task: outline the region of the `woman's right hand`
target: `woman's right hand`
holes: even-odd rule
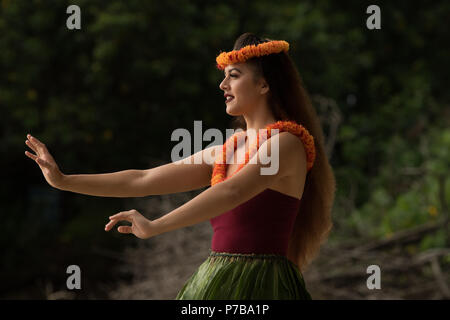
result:
[[[37,154],[33,154],[25,150],[25,155],[35,161],[39,166],[46,180],[52,187],[60,189],[62,186],[63,180],[65,176],[60,170],[54,159],[46,147],[45,144],[29,134],[28,133],[26,142],[24,143]]]

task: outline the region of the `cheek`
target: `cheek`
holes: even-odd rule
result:
[[[243,82],[240,83],[235,86],[236,97],[237,96],[241,99],[245,99],[249,96],[250,90],[251,89],[248,85],[247,83]]]
[[[246,102],[250,103],[255,100],[256,97],[254,92],[254,88],[248,86],[246,87],[241,87],[238,94],[237,95],[240,101],[244,103],[245,102],[246,104]]]

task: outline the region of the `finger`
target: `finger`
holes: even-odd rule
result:
[[[131,210],[129,211],[120,212],[114,215],[109,217],[109,219],[121,219],[129,221],[131,221]]]
[[[112,220],[105,225],[105,230],[108,231],[112,229],[118,222],[122,221],[126,221],[128,220],[118,219],[114,219]]]
[[[35,160],[36,162],[37,156],[27,151],[25,151],[25,155],[32,159],[33,160]]]
[[[33,136],[30,135],[30,140],[33,144],[34,145],[36,146],[38,150],[42,150],[45,151],[46,149],[46,147],[44,143],[43,143],[39,140]]]
[[[119,226],[118,229],[119,232],[122,233],[127,234],[132,233],[132,229],[131,226]]]
[[[36,153],[38,153],[36,147],[30,142],[32,141],[27,140],[26,139],[25,144]]]
[[[30,148],[32,147],[33,151],[37,152],[35,153],[38,154],[39,148],[38,149],[37,144],[32,141],[31,138],[27,138],[29,139],[25,142],[29,142],[26,144],[31,147]]]
[[[117,214],[109,217],[110,221],[105,227],[105,230],[108,231],[116,224],[120,221],[124,221],[133,222],[131,217],[127,216],[127,212],[121,212]]]
[[[27,136],[30,141],[36,144],[40,144],[43,145],[43,144],[40,140],[35,137],[30,135],[29,133]]]
[[[110,222],[105,225],[105,231],[108,231],[112,229],[112,226],[113,228],[115,224],[121,220],[111,220]]]

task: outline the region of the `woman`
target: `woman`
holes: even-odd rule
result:
[[[225,77],[219,86],[224,92],[227,113],[236,117],[235,127],[243,129],[228,139],[223,146],[207,148],[192,156],[190,160],[199,155],[212,154],[215,158],[215,163],[187,164],[179,161],[147,170],[127,170],[108,174],[88,175],[63,175],[43,143],[30,136],[26,143],[37,154],[25,153],[37,162],[49,184],[63,190],[98,196],[132,197],[181,192],[212,185],[186,204],[153,221],[147,219],[134,209],[111,216],[105,228],[107,232],[120,221],[130,221],[132,226],[118,226],[118,232],[131,233],[140,238],[146,239],[162,233],[209,220],[214,230],[210,254],[183,286],[175,299],[311,299],[301,273],[316,255],[332,226],[330,213],[334,198],[335,184],[334,175],[324,152],[322,130],[297,71],[287,52],[289,47],[288,42],[263,39],[246,32],[236,40],[233,51],[221,53],[216,59],[218,69],[223,70]],[[273,174],[261,174],[267,167],[262,160],[266,155],[276,156],[279,166]],[[244,164],[235,156],[246,150]],[[182,175],[186,179],[176,179]]]

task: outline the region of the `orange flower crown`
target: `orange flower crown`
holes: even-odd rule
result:
[[[217,66],[218,69],[223,70],[227,65],[236,63],[243,62],[253,57],[258,57],[271,54],[289,50],[289,43],[283,40],[275,40],[267,42],[261,43],[257,45],[249,45],[244,47],[240,49],[227,52],[223,52],[219,54],[216,58]]]
[[[245,155],[245,162],[239,165],[238,168],[230,177],[226,177],[227,163],[227,159],[226,150],[236,150],[237,146],[237,139],[242,136],[245,136],[246,132],[244,131],[240,131],[231,136],[223,145],[222,152],[216,155],[211,181],[211,186],[212,186],[229,178],[243,168],[255,154],[263,142],[271,137],[271,129],[278,129],[280,133],[286,131],[296,135],[303,143],[306,152],[307,162],[307,172],[311,169],[314,163],[316,156],[314,140],[313,136],[308,131],[308,130],[301,125],[293,121],[279,121],[277,122],[266,126],[267,134],[262,136],[261,143],[259,133],[258,133],[255,145],[251,146]],[[233,142],[233,146],[229,145]]]

